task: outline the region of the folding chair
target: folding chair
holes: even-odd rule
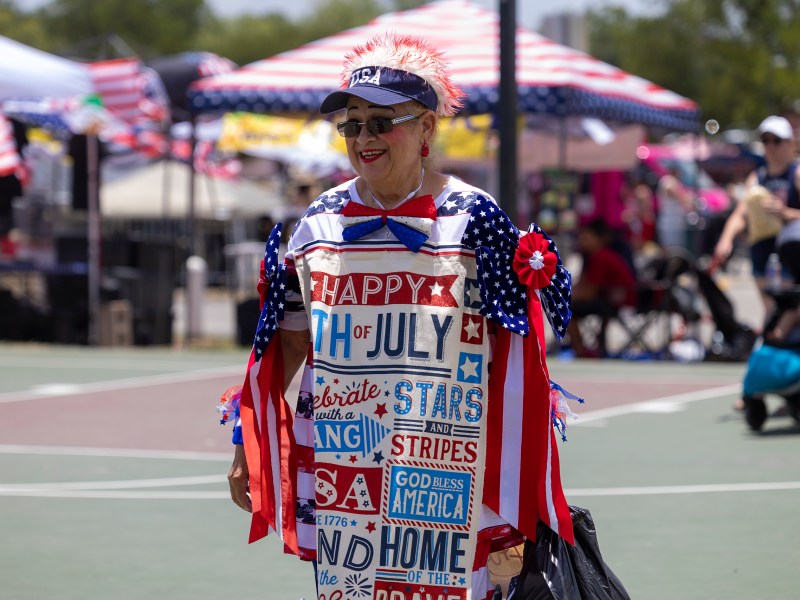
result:
[[[673,337],[672,324],[673,316],[677,315],[687,323],[697,322],[701,317],[695,302],[697,296],[690,281],[685,281],[694,270],[694,260],[689,254],[676,249],[664,256],[653,260],[640,271],[637,283],[637,304],[585,316],[581,324],[581,334],[588,346],[596,347],[602,356],[623,355],[641,352],[654,356],[664,356]],[[614,325],[622,345],[616,344],[613,353],[609,349],[609,329]]]
[[[669,345],[673,338],[673,318],[676,314],[685,323],[697,323],[700,319],[700,310],[696,303],[698,296],[692,276],[694,272],[694,258],[686,252],[679,249],[670,249],[666,255],[653,260],[641,270],[637,286],[638,303],[635,307],[620,309],[614,316],[613,321],[619,325],[625,338],[620,350],[621,354],[640,351],[656,356],[665,356]],[[651,334],[655,330],[655,343]]]

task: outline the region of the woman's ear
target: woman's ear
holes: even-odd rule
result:
[[[438,118],[433,111],[427,110],[419,117],[422,125],[422,140],[428,144],[432,144],[436,129]]]

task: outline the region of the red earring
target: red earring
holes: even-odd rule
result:
[[[423,158],[428,157],[430,153],[430,149],[428,144],[425,141],[422,145],[420,154]]]

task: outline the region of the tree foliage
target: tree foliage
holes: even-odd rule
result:
[[[12,0],[0,0],[0,35],[7,37],[31,46],[43,49],[47,47],[47,34],[40,20],[34,15],[21,12]]]
[[[706,118],[717,119],[724,128],[755,125],[767,114],[796,112],[800,101],[800,22],[797,18],[800,0],[665,0],[663,14],[634,17],[621,8],[608,8],[588,13],[591,53],[601,59],[695,100]]]
[[[246,64],[299,46],[303,44],[365,23],[388,10],[403,10],[422,5],[427,0],[321,0],[314,12],[302,19],[290,20],[281,14],[252,12],[231,18],[221,18],[213,14],[204,0],[54,0],[37,11],[25,13],[18,9],[13,0],[0,0],[0,34],[51,52],[89,59],[105,58],[104,41],[114,36],[121,40],[143,59],[190,50],[207,50],[229,58],[239,64]]]
[[[86,43],[104,39],[115,34],[144,58],[150,58],[158,54],[169,54],[183,50],[197,36],[204,21],[209,15],[204,0],[139,0],[135,2],[128,0],[54,0],[51,4],[41,9],[38,15],[48,33],[63,52],[69,53],[88,47]],[[91,44],[86,51],[91,52]]]
[[[426,0],[395,0],[391,3],[374,0],[325,0],[311,15],[296,21],[290,21],[281,15],[273,14],[258,15],[250,14],[227,20],[213,19],[197,38],[198,47],[227,57],[241,65],[256,61],[348,29],[362,25],[389,10],[406,10],[426,4]]]
[[[291,21],[280,15],[274,14],[258,15],[250,14],[231,19],[214,19],[198,37],[198,47],[227,57],[239,64],[246,64],[299,46],[343,30],[364,24],[386,10],[376,0],[326,0],[314,13],[299,21]]]

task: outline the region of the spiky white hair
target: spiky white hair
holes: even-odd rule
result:
[[[432,87],[437,97],[437,116],[453,116],[462,105],[463,92],[450,79],[443,53],[437,50],[428,42],[418,37],[387,32],[373,37],[364,44],[355,47],[345,56],[344,69],[342,75],[342,87],[346,87],[353,71],[368,66],[385,67],[409,72],[422,78]]]

